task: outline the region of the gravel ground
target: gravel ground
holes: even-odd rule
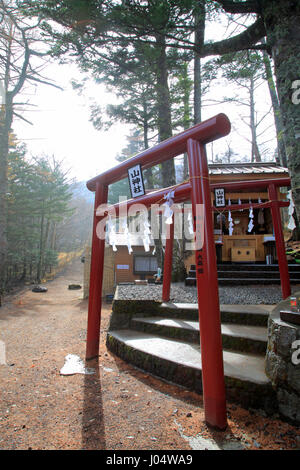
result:
[[[237,287],[223,286],[219,287],[219,296],[221,304],[267,304],[269,305],[276,304],[282,300],[282,298],[280,286],[275,285],[265,286],[257,285],[255,286],[245,286]],[[162,295],[162,285],[120,285],[118,289],[118,294],[120,299],[143,299],[160,300]],[[176,283],[171,285],[171,290],[170,301],[180,303],[197,303],[197,292],[196,287],[186,286],[182,283]],[[299,290],[299,286],[292,286],[292,292]]]

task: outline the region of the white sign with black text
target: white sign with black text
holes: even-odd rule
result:
[[[223,188],[216,188],[215,191],[215,207],[224,207],[226,206],[225,193],[225,189]]]
[[[141,167],[140,164],[128,169],[128,176],[130,189],[132,198],[133,198],[144,195],[145,193],[143,178]]]

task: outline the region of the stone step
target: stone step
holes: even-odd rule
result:
[[[158,317],[133,317],[131,321],[131,329],[166,337],[183,340],[189,342],[193,342],[199,344],[200,340],[199,326],[199,322],[179,318],[177,319]],[[223,349],[254,353],[265,355],[267,346],[267,327],[231,324],[221,324]]]
[[[243,325],[262,326],[266,327],[268,323],[269,312],[274,308],[270,305],[239,305],[221,305],[220,308],[222,324],[226,323]],[[156,310],[155,315],[162,317],[175,318],[187,320],[198,321],[198,317],[199,317],[197,304],[191,303],[178,303],[166,302],[161,304],[160,304]],[[148,316],[152,316],[150,313]]]
[[[271,278],[272,279],[280,280],[280,275],[279,271],[270,271],[272,270],[264,271],[255,271],[229,270],[226,270],[222,271],[218,271],[218,278],[238,278],[240,277],[248,279],[264,278],[267,279]],[[299,278],[300,280],[300,272],[299,275],[294,275],[295,278]]]
[[[276,278],[253,278],[241,277],[235,278],[225,277],[227,278],[218,277],[218,284],[221,285],[239,286],[240,285],[280,285],[280,278],[276,279]],[[185,279],[185,286],[196,286],[196,279],[189,277]],[[290,284],[300,284],[300,279],[296,278],[290,278]]]
[[[269,265],[262,263],[263,264],[254,263],[248,264],[250,263],[227,263],[229,264],[223,263],[225,264],[218,264],[217,267],[218,271],[242,270],[253,271],[275,271],[279,272],[279,268],[278,264],[269,264]],[[296,272],[300,273],[300,264],[295,263],[293,264],[288,264],[288,268],[290,273],[292,272]]]
[[[152,334],[125,329],[109,331],[107,335],[107,346],[109,350],[124,360],[159,377],[200,393],[202,392],[201,361],[200,346],[193,343],[155,336]],[[244,406],[270,409],[275,401],[271,384],[264,371],[264,358],[254,354],[223,351],[223,357],[227,399],[240,403]]]
[[[256,263],[223,263],[217,265],[217,270],[220,271],[240,270],[255,271],[279,271],[279,267],[278,264],[274,264]],[[289,263],[288,266],[289,272],[296,272],[300,273],[300,264],[296,263]],[[191,265],[190,272],[195,272],[195,265]]]
[[[281,282],[280,279],[272,278],[253,278],[255,279],[248,278],[244,278],[240,277],[238,278],[218,278],[218,281],[219,285],[273,285],[280,285]],[[293,284],[298,284],[300,283],[300,279],[296,278],[290,278],[290,283]]]
[[[187,277],[185,280],[185,286],[196,286],[196,277]]]
[[[236,263],[234,264],[230,264],[218,264],[217,268],[218,272],[218,280],[220,285],[253,285],[258,283],[267,284],[280,284],[280,274],[278,264],[269,265],[263,264]],[[291,283],[296,284],[300,283],[300,264],[295,263],[288,265]],[[192,265],[185,280],[185,285],[190,286],[196,286],[196,273],[195,266]]]

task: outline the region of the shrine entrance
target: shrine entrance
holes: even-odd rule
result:
[[[124,162],[89,181],[86,186],[95,193],[95,198],[89,300],[86,357],[88,359],[98,356],[100,331],[104,252],[106,234],[104,229],[109,215],[113,214],[118,217],[137,203],[147,208],[171,196],[174,204],[189,200],[192,204],[192,223],[194,234],[194,246],[197,286],[202,370],[202,379],[205,419],[208,424],[218,429],[225,429],[227,425],[225,388],[218,286],[216,256],[213,228],[213,211],[217,209],[211,204],[211,190],[215,189],[214,185],[210,184],[205,144],[227,135],[230,131],[230,122],[224,114],[220,114],[195,126]],[[145,194],[143,185],[138,185],[131,181],[133,199],[108,207],[107,203],[108,185],[122,179],[128,175],[129,179],[135,179],[136,183],[143,170],[184,153],[188,155],[190,181],[173,187]],[[279,209],[287,202],[277,201],[277,186],[289,186],[290,180],[274,181],[270,180],[260,181],[261,187],[268,187],[270,201],[263,207],[270,207],[272,212],[283,294],[284,299],[290,295],[289,278]],[[170,223],[169,237],[166,240],[162,301],[169,301],[170,295],[174,230],[174,223]],[[246,188],[257,181],[226,183],[231,189]],[[250,208],[247,204],[236,205],[236,209]],[[145,231],[149,228],[145,218]]]

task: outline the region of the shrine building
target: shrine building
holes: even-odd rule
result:
[[[255,208],[255,204],[270,201],[267,189],[257,189],[251,185],[251,189],[233,190],[219,192],[215,190],[211,192],[212,205],[216,208],[214,215],[214,231],[217,259],[218,264],[227,263],[261,263],[276,264],[277,260],[271,210],[270,208]],[[141,238],[133,236],[132,243],[132,254],[128,252],[126,237],[121,233],[116,233],[116,244],[117,250],[114,254],[115,284],[151,279],[159,267],[156,259],[154,240],[150,241],[150,250],[146,252]],[[273,163],[248,163],[214,164],[209,165],[210,182],[222,189],[222,184],[229,182],[250,181],[283,178],[289,177],[288,170]],[[248,209],[231,211],[231,228],[228,210],[222,210],[222,197],[224,205],[246,204],[253,203],[252,215]],[[194,253],[188,253],[185,262],[187,273],[194,262]],[[286,188],[278,188],[278,199],[287,200]]]

